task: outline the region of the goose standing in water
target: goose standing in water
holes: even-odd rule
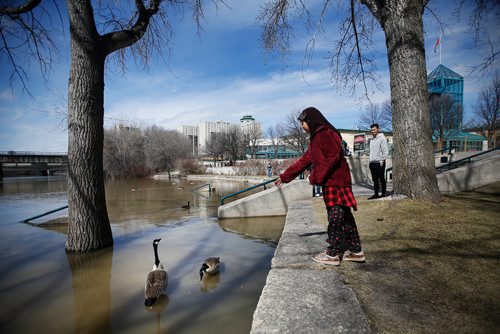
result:
[[[166,290],[168,283],[168,275],[163,266],[160,262],[158,255],[158,244],[161,239],[155,239],[153,242],[154,253],[155,257],[155,262],[152,270],[148,274],[145,286],[145,306],[152,306],[156,301],[161,294],[166,294]]]
[[[205,260],[202,265],[199,272],[200,276],[200,280],[203,279],[204,274],[213,275],[217,274],[219,272],[220,264],[220,258],[218,257],[210,257],[206,259]]]
[[[183,205],[182,208],[185,209],[190,209],[190,200],[189,202],[188,200],[187,205]]]

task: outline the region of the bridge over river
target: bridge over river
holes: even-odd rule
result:
[[[0,170],[0,177],[7,176],[22,176],[45,175],[52,175],[56,173],[63,173],[67,172],[68,156],[66,152],[42,152],[20,151],[0,151],[0,161],[1,165]]]

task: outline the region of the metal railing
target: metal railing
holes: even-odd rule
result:
[[[449,170],[465,164],[469,164],[471,163],[471,159],[494,151],[498,149],[499,148],[495,148],[475,154],[458,160],[452,161],[446,164],[436,167],[436,170],[439,171],[446,169]]]
[[[449,162],[449,163],[441,165],[437,167],[436,166],[436,171],[441,171],[445,169],[449,170],[460,166],[465,164],[469,164],[471,163],[471,159],[494,151],[500,149],[498,148],[495,148],[475,154],[458,160]],[[386,181],[388,172],[393,170],[393,167],[391,167],[386,169]]]
[[[225,196],[221,198],[221,205],[224,205],[225,198],[226,199],[240,194],[257,188],[263,186],[265,191],[267,189],[266,186],[268,184],[277,180],[279,178],[277,177],[269,180],[250,187],[246,188],[242,190]]]
[[[439,150],[435,150],[434,153],[435,154],[441,154],[447,151],[448,151],[448,154],[451,154],[452,150],[459,148],[455,146],[449,146],[451,147],[446,147]]]
[[[193,192],[204,187],[208,186],[209,190],[209,192],[212,192],[212,188],[210,184],[204,184],[191,190],[191,192]]]
[[[64,209],[68,208],[68,205],[61,207],[35,216],[31,217],[28,218],[18,222],[22,223],[25,223],[38,218],[51,214]]]

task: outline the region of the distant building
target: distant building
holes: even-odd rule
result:
[[[454,102],[452,108],[452,112],[456,115],[453,118],[453,124],[451,124],[451,129],[462,129],[463,113],[463,102],[464,78],[460,75],[440,63],[427,77],[428,89],[430,94],[442,95],[446,94],[452,97]]]
[[[186,125],[182,125],[178,127],[177,131],[189,138],[192,144],[192,154],[197,156],[198,152],[198,136],[199,138],[198,131],[198,126]]]
[[[250,115],[244,115],[240,120],[240,128],[241,130],[243,135],[247,135],[253,131],[256,131],[253,133],[262,133],[262,124],[258,122],[256,122],[254,118]]]
[[[463,116],[464,108],[463,98],[464,86],[464,78],[460,75],[440,63],[427,77],[428,87],[430,95],[447,95],[451,96],[454,102],[452,106],[452,113],[454,113],[453,122],[450,127],[450,129],[446,129],[443,140],[440,146],[444,150],[453,148],[456,152],[471,151],[481,151],[483,147],[486,138],[477,134],[462,131]],[[437,129],[433,129],[433,140],[435,147],[439,149],[438,144],[439,137]]]
[[[274,141],[264,138],[260,138],[262,139],[257,140],[256,145],[255,159],[287,159],[299,157],[301,153],[286,147],[285,145],[276,145],[277,147],[274,146],[277,142],[276,138]],[[246,153],[248,159],[252,157],[248,149]]]
[[[189,138],[193,144],[193,154],[203,154],[206,150],[206,143],[218,133],[227,133],[232,129],[239,128],[244,135],[248,135],[250,133],[255,133],[262,134],[262,124],[258,122],[250,115],[245,115],[240,120],[240,124],[233,124],[221,120],[200,122],[200,124],[195,126],[191,125],[182,125],[178,127],[177,131],[183,134]]]
[[[216,134],[221,133],[225,133],[229,132],[233,128],[239,126],[228,122],[220,120],[213,122],[203,122],[199,124],[198,129],[198,140],[199,138],[198,150],[199,154],[205,153],[206,143],[210,140],[215,137]]]
[[[469,132],[465,132],[460,130],[447,130],[445,133],[445,140],[442,146],[444,150],[450,150],[452,149],[457,152],[481,151],[487,148],[486,138],[481,135]],[[433,135],[433,142],[436,143],[438,138],[436,131]]]

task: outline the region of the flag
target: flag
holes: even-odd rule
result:
[[[436,51],[439,44],[440,46],[440,37],[438,37],[438,38],[435,45],[434,50],[434,54]]]

